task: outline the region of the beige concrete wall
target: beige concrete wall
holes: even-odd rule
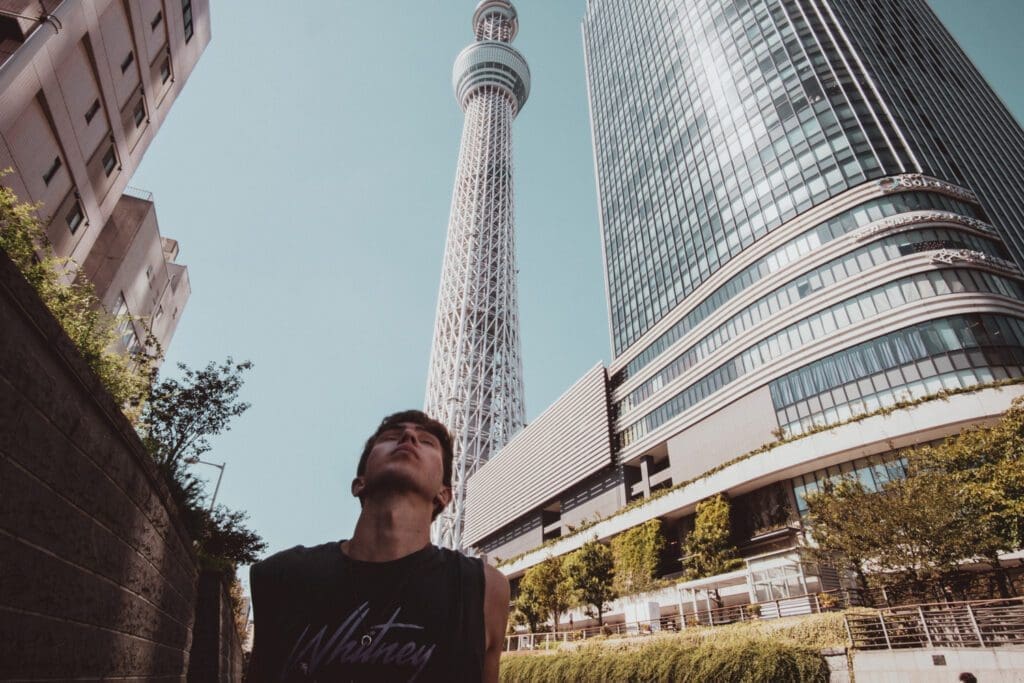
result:
[[[166,350],[171,341],[190,291],[186,266],[167,261],[176,258],[177,252],[165,253],[154,204],[146,199],[123,195],[83,267],[83,273],[94,285],[103,306],[110,311],[116,310],[119,299],[123,294],[130,316],[148,325],[162,348]],[[136,337],[143,343],[146,338],[146,331],[142,324],[135,324]]]
[[[22,197],[28,197],[28,192],[19,174],[15,173],[15,164],[13,155],[3,138],[2,134],[0,134],[0,172],[7,171],[11,171],[3,176],[0,183],[14,191],[17,196]]]
[[[854,678],[859,683],[954,683],[961,672],[972,672],[981,683],[1020,683],[1024,678],[1024,648],[1018,647],[997,648],[953,648],[894,651],[855,651],[852,658]],[[945,663],[936,664],[932,657],[938,657]]]
[[[147,65],[151,65],[157,57],[163,55],[164,47],[168,41],[167,21],[164,15],[164,8],[161,0],[139,0],[137,4],[139,11],[139,17],[145,50],[145,59],[141,61]],[[153,22],[160,15],[159,21]]]
[[[124,239],[120,234],[100,240],[107,225],[119,230],[120,221],[112,220],[131,176],[210,40],[209,0],[193,0],[194,36],[185,42],[181,2],[177,0],[78,0],[69,3],[46,0],[45,4],[59,22],[60,32],[48,23],[25,21],[26,38],[7,60],[0,54],[0,169],[11,168],[13,172],[0,180],[24,201],[42,204],[39,214],[56,253],[84,265],[99,242],[107,259],[115,253],[109,246]],[[130,309],[134,315],[155,316],[163,304],[166,314],[154,324],[166,349],[190,291],[186,270],[169,268],[162,259],[159,232],[146,233],[148,238],[117,256],[128,260],[116,265],[118,283],[111,274],[99,287],[106,303],[112,287],[125,287],[137,299]],[[35,0],[0,0],[0,7],[38,17],[41,4]],[[67,218],[79,205],[85,218],[74,233],[70,231]],[[56,158],[60,166],[47,183],[43,177],[53,166]],[[151,264],[160,277],[144,275]],[[100,106],[86,119],[95,102]]]
[[[33,98],[27,102],[18,116],[2,129],[2,133],[12,154],[15,173],[19,176],[29,196],[21,198],[31,202],[43,204],[42,215],[49,218],[54,208],[72,188],[72,181],[66,156],[48,120],[47,114],[40,102]],[[58,167],[50,176],[48,184],[45,177],[53,168],[56,160],[60,160]]]
[[[161,342],[165,350],[170,343],[181,319],[181,315],[191,293],[191,287],[187,267],[176,263],[168,262],[167,267],[170,285],[166,290],[154,316],[153,325],[153,332]]]
[[[122,3],[112,2],[103,9],[99,19],[99,28],[104,47],[105,58],[102,66],[106,66],[108,76],[112,84],[117,110],[121,109],[140,82],[139,53],[135,45],[127,16]]]
[[[56,73],[60,89],[66,105],[74,134],[73,139],[77,152],[83,159],[91,157],[103,141],[109,140],[111,128],[100,88],[84,42],[80,41],[67,54],[64,60],[57,66]]]
[[[62,27],[59,33],[46,23],[37,27],[0,69],[0,92],[5,93],[0,109],[0,161],[6,146],[14,173],[0,182],[16,190],[23,200],[43,203],[42,216],[56,234],[65,218],[56,211],[72,190],[79,192],[88,223],[73,239],[56,239],[61,255],[83,263],[137,166],[210,39],[209,0],[192,0],[195,35],[185,43],[181,3],[175,0],[82,0],[55,4],[54,13]],[[117,161],[116,170],[108,176],[102,169],[102,161],[112,138]],[[132,116],[141,96],[146,113],[145,126],[139,131]],[[41,177],[59,155],[63,165],[48,186]],[[97,98],[102,108],[87,125],[84,114]],[[160,75],[161,66],[169,57],[171,74],[165,83]],[[121,66],[129,52],[135,57],[123,74]],[[163,16],[155,28],[150,24],[158,11]]]
[[[721,410],[668,440],[668,449],[673,484],[688,481],[721,464],[775,440],[773,432],[778,426],[768,386],[764,386],[727,406]]]

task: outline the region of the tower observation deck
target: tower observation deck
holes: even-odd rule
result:
[[[469,477],[525,423],[517,296],[513,203],[511,124],[529,96],[530,74],[526,60],[510,44],[519,29],[516,10],[508,0],[482,0],[472,17],[476,40],[456,57],[452,85],[465,117],[448,227],[425,401],[426,412],[446,424],[454,436],[453,501],[433,525],[434,542],[447,547],[461,549],[466,483]]]

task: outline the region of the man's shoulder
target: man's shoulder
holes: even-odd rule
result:
[[[455,550],[438,546],[433,546],[437,557],[447,564],[457,566],[463,571],[469,570],[482,572],[486,563],[480,558],[468,556]]]
[[[310,547],[300,545],[275,553],[252,565],[250,573],[252,581],[271,581],[275,579],[288,577],[328,558],[334,553],[339,552],[337,540]]]

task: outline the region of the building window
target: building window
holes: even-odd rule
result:
[[[190,41],[194,33],[192,6],[191,0],[182,0],[183,18],[185,38],[186,44]]]
[[[158,11],[157,13],[151,21],[151,28],[154,32],[161,23],[163,18],[162,11]]]
[[[129,355],[134,356],[141,353],[143,349],[142,345],[133,328],[125,338],[126,349]]]
[[[104,156],[102,160],[103,169],[106,176],[109,177],[115,169],[117,159],[114,145],[111,145]]]
[[[134,52],[131,50],[121,64],[121,71],[123,75],[134,62]]]
[[[117,331],[122,342],[126,348],[130,348],[133,340],[138,341],[134,331],[130,314],[123,292],[118,297],[114,308],[113,315],[117,324]]]
[[[133,113],[133,117],[136,128],[140,128],[144,121],[146,116],[145,103],[143,99],[140,99],[135,108]]]
[[[161,83],[164,84],[170,79],[171,75],[170,60],[166,58],[160,68]]]
[[[45,185],[49,185],[59,170],[62,166],[62,162],[59,156],[54,158],[54,160],[50,167],[42,176],[44,181]]]
[[[790,480],[800,516],[805,518],[809,510],[806,500],[807,495],[824,491],[829,486],[835,486],[844,481],[859,482],[867,492],[880,492],[888,482],[906,478],[908,471],[907,458],[897,453],[891,453],[886,455],[862,458],[801,475]]]
[[[804,578],[799,566],[795,564],[789,564],[758,571],[752,571],[750,577],[758,602],[767,602],[805,595],[807,591]]]
[[[84,222],[84,213],[79,202],[76,201],[73,207],[65,217],[68,226],[70,230],[71,234],[75,234],[80,225]]]
[[[984,314],[964,314],[928,321],[872,340],[829,356],[792,372],[769,385],[779,424],[788,435],[803,434],[815,426],[840,423],[856,416],[949,391],[1019,377],[1024,373],[1024,321],[1007,316]],[[967,291],[983,291],[1018,298],[1020,293],[1008,295],[990,273],[975,272],[955,275],[944,285],[939,277],[929,277],[936,295]],[[968,282],[979,278],[998,287],[976,288]],[[950,286],[958,281],[966,285],[958,290]]]
[[[90,124],[95,116],[99,111],[101,106],[98,98],[93,103],[89,108],[85,114],[85,119],[87,124]]]

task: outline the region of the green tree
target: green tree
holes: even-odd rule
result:
[[[162,353],[151,337],[146,340],[147,349],[126,356],[117,350],[119,321],[103,309],[93,286],[69,259],[56,257],[36,216],[38,207],[21,202],[9,188],[0,186],[0,247],[20,270],[108,391],[130,420],[136,422],[154,377],[156,365]]]
[[[807,496],[813,536],[823,550],[840,552],[861,568],[868,566],[875,571],[874,582],[878,583],[909,578],[920,588],[929,580],[939,579],[956,567],[959,560],[973,554],[972,545],[979,535],[974,525],[972,505],[963,500],[954,481],[940,472],[913,472],[906,478],[889,481],[880,492],[869,491],[858,481],[850,479],[825,487],[824,491]]]
[[[240,400],[240,392],[244,383],[244,373],[252,368],[252,362],[236,363],[230,358],[220,364],[211,362],[198,371],[179,363],[181,378],[165,378],[152,387],[141,418],[140,430],[143,442],[156,462],[184,516],[185,525],[196,544],[199,555],[208,566],[224,569],[255,561],[266,545],[259,536],[245,526],[246,514],[219,506],[211,511],[204,503],[203,487],[187,466],[211,450],[210,438],[230,430],[231,421],[246,412],[251,405]]]
[[[532,634],[539,630],[539,625],[543,622],[545,615],[541,613],[541,608],[531,586],[524,589],[522,587],[514,602],[513,607],[514,611],[512,617],[513,621],[518,624],[527,626]]]
[[[143,438],[156,462],[162,466],[182,467],[188,459],[201,457],[211,449],[209,438],[230,430],[230,422],[246,412],[252,406],[240,400],[240,392],[244,382],[244,373],[252,369],[253,365],[249,360],[237,364],[229,357],[221,365],[211,362],[198,371],[180,363],[181,378],[165,378],[151,388],[142,418]]]
[[[944,476],[950,480],[951,496],[965,516],[970,515],[972,533],[969,537],[970,555],[984,558],[995,568],[1002,571],[997,555],[1024,547],[1024,398],[1016,398],[999,421],[992,425],[965,431],[939,444],[918,449],[910,457],[912,472],[930,476]],[[1008,588],[1004,577],[1001,587],[1005,594]]]
[[[712,576],[732,571],[742,566],[742,560],[738,559],[737,549],[730,543],[730,504],[723,495],[719,494],[699,503],[696,507],[695,523],[693,531],[688,535],[683,545],[683,562],[686,580],[690,580]]]
[[[552,618],[554,630],[558,630],[560,615],[569,608],[572,598],[572,587],[563,570],[562,558],[550,557],[526,571],[519,584],[519,597],[516,605],[525,614],[530,613]]]
[[[840,552],[861,568],[867,565],[879,571],[871,577],[873,584],[909,578],[919,587],[929,580],[941,579],[968,558],[986,559],[999,573],[1001,591],[1008,596],[1009,588],[998,559],[1000,553],[1016,550],[1024,544],[1024,469],[1020,460],[1024,451],[1024,403],[1018,398],[997,423],[962,432],[935,445],[904,451],[909,476],[886,483],[880,492],[868,491],[855,480],[846,480],[827,486],[825,491],[808,497],[814,536],[823,549]]]
[[[618,595],[630,595],[645,591],[654,587],[658,568],[660,563],[660,555],[665,543],[660,519],[652,519],[614,537],[611,542],[611,548],[614,560],[614,588]]]
[[[613,586],[614,578],[614,558],[610,548],[596,539],[586,543],[579,549],[565,558],[563,569],[569,580],[576,603],[584,606],[587,615],[598,620],[599,625],[603,625],[603,615],[608,607],[608,603],[616,598],[616,593]]]

